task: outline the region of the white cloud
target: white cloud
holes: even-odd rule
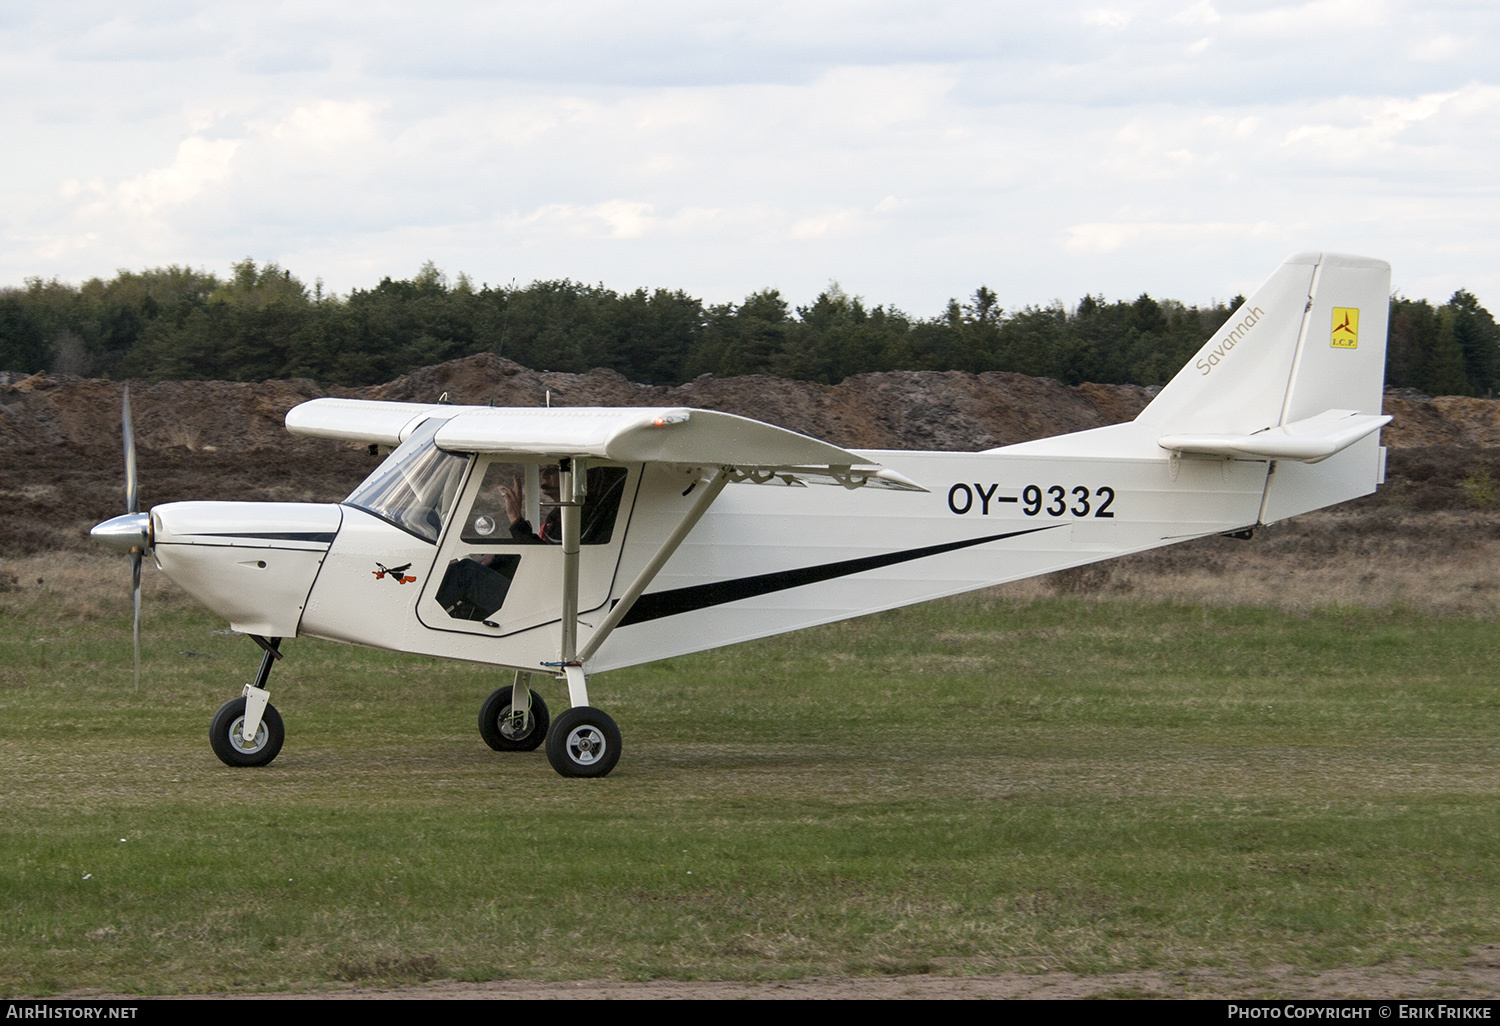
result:
[[[530,225],[554,225],[571,234],[627,239],[642,238],[658,222],[651,204],[618,200],[611,200],[587,208],[559,205],[548,206],[523,219],[523,223]]]
[[[1325,105],[1314,112],[1323,118],[1297,124],[1286,131],[1282,145],[1303,160],[1342,167],[1365,174],[1411,166],[1412,162],[1432,161],[1437,153],[1445,153],[1443,166],[1430,170],[1451,181],[1455,175],[1462,175],[1468,162],[1456,156],[1487,139],[1486,149],[1495,142],[1494,113],[1500,106],[1500,87],[1472,85],[1452,92],[1424,94],[1406,98],[1351,99]]]
[[[260,129],[260,134],[288,149],[314,154],[324,154],[367,143],[375,138],[374,116],[377,105],[367,101],[345,101],[321,100],[297,107],[283,119]]]
[[[1133,12],[1116,8],[1102,8],[1088,11],[1083,14],[1082,20],[1084,24],[1094,27],[1109,30],[1120,30],[1129,25],[1136,18]]]
[[[1275,6],[1232,16],[1228,21],[1227,27],[1238,34],[1259,41],[1293,38],[1312,39],[1320,43],[1332,59],[1338,59],[1341,53],[1348,54],[1347,44],[1351,35],[1362,30],[1384,26],[1391,21],[1391,5],[1378,0],[1310,0],[1310,2]]]
[[[1218,24],[1223,18],[1210,0],[1198,0],[1200,1],[1180,11],[1166,19],[1169,24],[1179,24],[1191,26],[1202,26]]]
[[[846,238],[868,233],[868,225],[861,210],[850,208],[826,211],[813,216],[798,219],[791,227],[791,236],[796,239],[815,239]]]
[[[1409,52],[1413,60],[1424,62],[1434,62],[1449,61],[1459,56],[1473,44],[1445,32],[1419,40],[1412,45]]]
[[[773,284],[800,302],[835,277],[853,292],[923,314],[987,281],[1011,307],[1061,294],[1227,295],[1294,249],[1335,248],[1386,256],[1413,281],[1460,284],[1494,280],[1499,263],[1500,77],[1488,57],[1500,40],[1500,8],[1454,0],[1319,0],[1246,4],[1187,0],[990,4],[975,0],[790,3],[676,0],[450,3],[414,16],[406,5],[164,2],[148,11],[86,0],[0,20],[0,121],[15,159],[0,167],[0,285],[34,274],[74,279],[167,260],[222,268],[248,253],[343,290],[416,269],[425,258],[489,282],[565,276],[623,287],[667,285],[723,302]]]
[[[1191,223],[1154,222],[1105,222],[1073,225],[1066,229],[1063,247],[1068,253],[1093,255],[1113,253],[1131,247],[1139,249],[1144,245],[1218,244],[1224,241],[1273,237],[1284,233],[1268,222],[1246,223],[1207,222]]]
[[[159,217],[171,208],[195,202],[211,190],[224,184],[230,178],[232,162],[241,145],[240,139],[211,140],[192,135],[179,144],[175,159],[170,166],[151,170],[123,181],[100,197],[101,215],[116,212],[129,216],[148,218]]]

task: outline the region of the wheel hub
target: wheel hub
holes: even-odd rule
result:
[[[243,737],[244,716],[240,717],[234,720],[229,729],[229,742],[237,751],[243,754],[255,754],[265,747],[269,735],[264,721],[259,725],[253,742],[246,742]]]
[[[509,740],[516,741],[524,738],[529,735],[534,725],[534,719],[529,710],[521,711],[514,710],[511,706],[506,706],[498,718],[498,726],[501,734]]]
[[[572,731],[569,736],[567,746],[568,751],[573,760],[581,765],[590,765],[598,761],[604,754],[605,742],[603,735],[595,728],[588,726],[580,726]]]

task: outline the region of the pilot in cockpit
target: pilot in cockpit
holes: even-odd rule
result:
[[[530,499],[526,490],[527,465],[495,462],[487,466],[482,484],[468,512],[463,513],[462,543],[479,547],[451,560],[435,597],[438,603],[455,619],[480,621],[493,626],[492,617],[502,608],[522,558],[521,553],[506,548],[517,545],[562,544],[559,466],[555,464],[537,465],[537,499]],[[587,497],[580,512],[580,544],[601,545],[611,542],[629,471],[625,467],[591,467],[587,469]],[[537,531],[526,517],[527,505],[534,500],[540,509],[541,528]]]
[[[534,530],[530,522],[525,517],[524,486],[520,474],[513,475],[511,486],[501,486],[500,490],[510,522],[510,532],[513,542],[560,544],[562,539],[559,497],[559,467],[553,463],[539,467],[540,494],[542,498],[541,507],[546,510],[540,530]]]

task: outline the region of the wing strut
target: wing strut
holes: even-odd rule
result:
[[[698,498],[681,521],[621,596],[577,655],[577,663],[583,663],[592,657],[654,579],[690,532],[730,481],[731,467],[721,467],[700,493]],[[564,619],[565,645],[568,632],[568,620]],[[574,607],[576,612],[576,574],[574,580]],[[576,624],[572,632],[576,638]],[[565,652],[564,661],[570,661]]]
[[[581,540],[581,508],[585,495],[585,468],[582,460],[565,458],[559,460],[559,488],[562,564],[561,648],[560,659],[564,666],[576,663],[580,544]]]

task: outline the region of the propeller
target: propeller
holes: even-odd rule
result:
[[[108,547],[131,556],[135,689],[139,691],[140,671],[141,576],[144,552],[152,545],[152,531],[149,514],[142,514],[139,509],[137,465],[128,384],[124,391],[122,407],[122,427],[125,461],[125,484],[127,513],[96,525],[90,532],[91,537]]]

